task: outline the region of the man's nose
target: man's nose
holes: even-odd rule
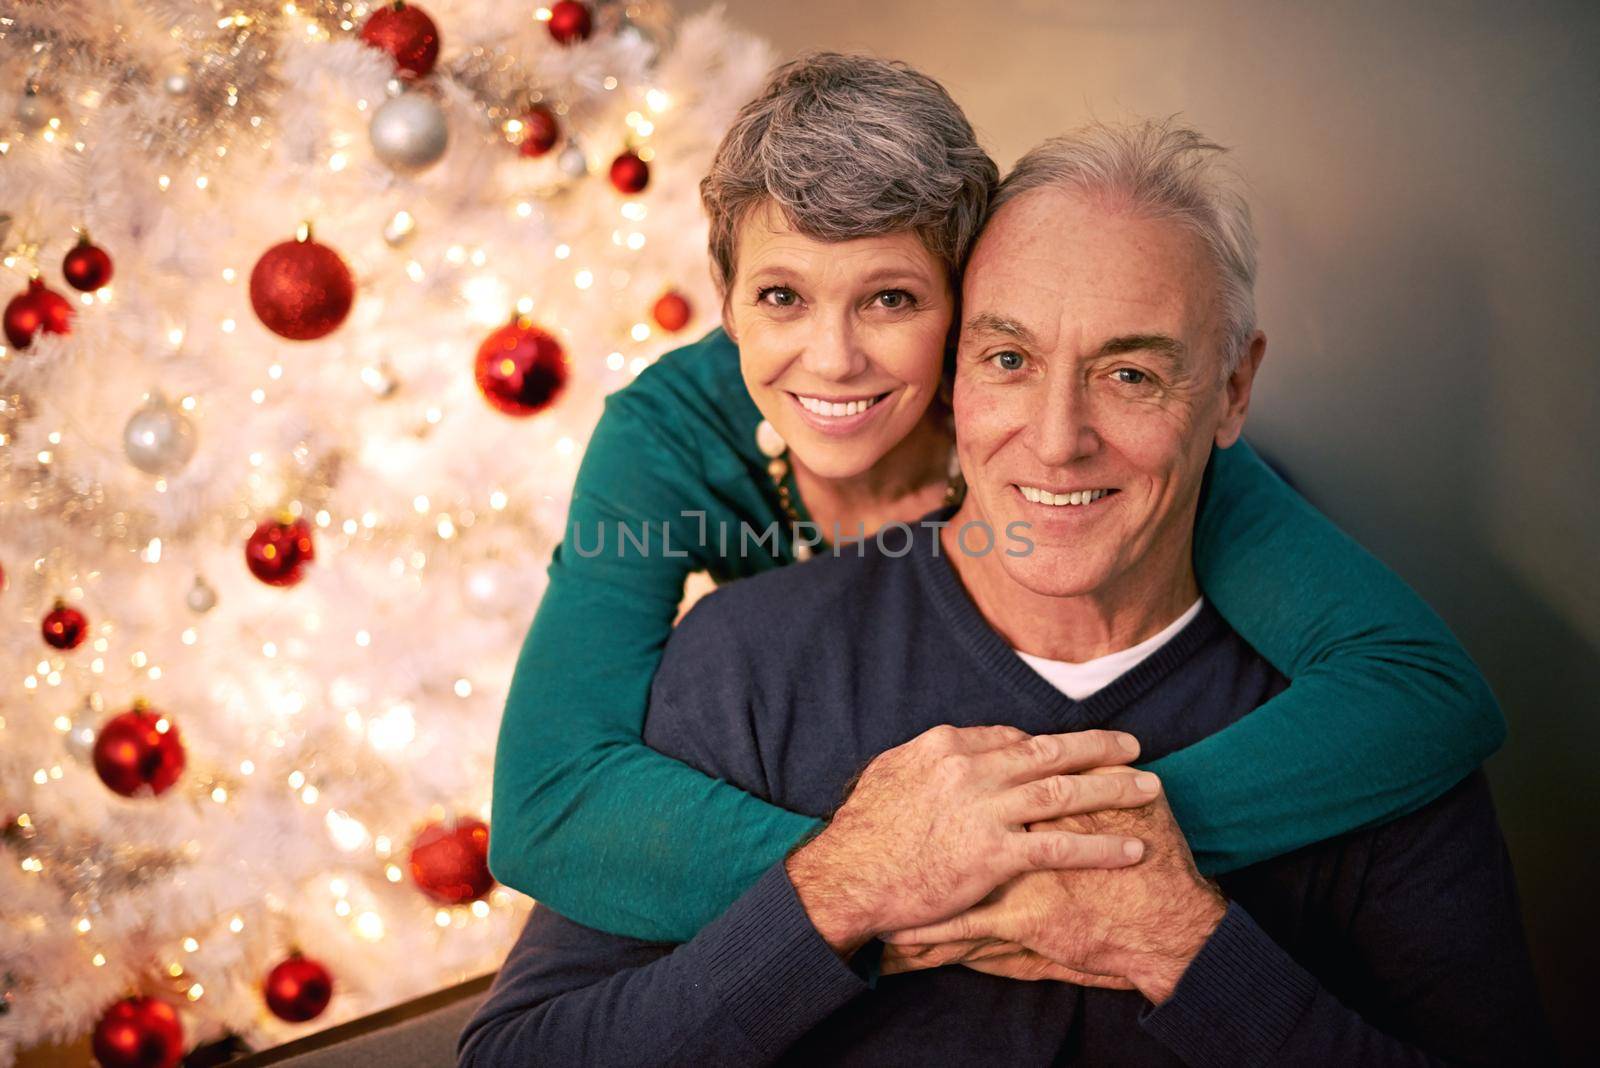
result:
[[[1080,382],[1057,381],[1040,391],[1032,422],[1032,447],[1037,458],[1047,466],[1061,467],[1093,454],[1101,442],[1094,421],[1086,386]]]
[[[812,332],[806,339],[801,364],[808,372],[826,381],[845,381],[863,372],[867,367],[868,361],[861,347],[850,315],[846,311],[836,314],[812,316]]]

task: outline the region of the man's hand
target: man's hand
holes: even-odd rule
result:
[[[943,920],[978,902],[995,887],[1022,872],[1049,869],[1126,866],[1143,854],[1143,845],[1134,834],[1071,827],[1026,830],[1028,824],[1065,815],[1146,804],[1160,790],[1157,777],[1122,767],[1117,774],[1088,776],[1076,773],[1126,761],[1139,747],[1131,735],[1103,730],[1031,737],[1014,728],[940,726],[874,758],[826,829],[787,859],[787,870],[802,903],[817,929],[836,951],[847,956],[873,935]]]
[[[886,944],[880,963],[880,974],[885,976],[960,963],[976,971],[1025,981],[1052,980],[1110,989],[1133,990],[1133,983],[1120,977],[1093,975],[1062,966],[1016,943],[986,939],[928,945]]]
[[[1039,823],[1036,827],[1089,833],[1138,835],[1149,845],[1144,861],[1121,870],[1026,873],[998,889],[980,905],[948,921],[888,935],[886,941],[904,947],[912,959],[942,943],[979,944],[991,941],[1015,943],[1069,971],[1088,976],[1122,978],[1157,1005],[1169,998],[1183,972],[1220,922],[1227,905],[1218,890],[1200,876],[1164,796],[1139,809],[1098,812]],[[1018,963],[1002,955],[972,962],[991,972]],[[1025,963],[1020,972],[1039,972],[1037,965]],[[1102,769],[1109,773],[1128,769]]]

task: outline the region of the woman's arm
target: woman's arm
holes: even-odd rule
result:
[[[563,543],[550,566],[550,581],[519,657],[502,720],[495,759],[490,866],[497,879],[586,926],[649,940],[687,941],[816,825],[814,820],[776,807],[646,747],[640,738],[651,682],[674,621],[686,575],[707,563],[699,519],[679,512],[705,512],[713,530],[723,514],[704,482],[694,444],[671,432],[672,419],[659,417],[650,399],[625,391],[610,398],[578,475]],[[619,521],[634,534],[620,538]]]
[[[1287,690],[1220,732],[1148,765],[1163,777],[1171,803],[1202,870],[1214,875],[1282,854],[1314,841],[1392,819],[1420,808],[1460,781],[1503,743],[1506,726],[1489,686],[1445,625],[1396,575],[1345,535],[1281,480],[1242,442],[1214,454],[1196,526],[1194,563],[1202,589],[1237,632],[1292,682]]]

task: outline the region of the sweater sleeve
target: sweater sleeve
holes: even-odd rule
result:
[[[786,811],[649,748],[640,740],[651,681],[672,626],[688,573],[707,564],[708,540],[700,535],[701,518],[716,505],[692,443],[641,399],[625,391],[610,398],[580,467],[563,543],[550,566],[548,586],[520,654],[503,715],[495,757],[490,867],[496,878],[588,926],[654,940],[685,941],[754,883],[759,875],[816,826],[814,819]]]
[[[1237,902],[1187,969],[1169,1001],[1141,1015],[1140,1025],[1195,1068],[1289,1064],[1309,1066],[1542,1065],[1556,1062],[1525,944],[1512,872],[1482,771],[1418,812],[1377,830],[1344,937],[1355,975],[1343,1001],[1280,947]]]
[[[758,1065],[770,1063],[829,1015],[868,987],[862,978],[835,954],[812,926],[780,862],[767,870],[746,893],[691,941],[675,948],[603,934],[574,924],[542,907],[536,909],[485,1000],[457,1041],[461,1068],[530,1064],[639,1065]]]
[[[1439,796],[1496,750],[1505,738],[1505,723],[1488,685],[1443,622],[1403,581],[1315,510],[1241,442],[1213,454],[1195,532],[1194,564],[1203,591],[1237,632],[1292,682],[1289,688],[1227,728],[1147,766],[1162,776],[1200,868],[1209,874],[1226,872],[1413,811]]]

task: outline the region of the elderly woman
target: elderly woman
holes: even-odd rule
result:
[[[502,880],[582,924],[642,939],[686,941],[818,825],[647,749],[640,739],[650,683],[691,572],[704,570],[721,583],[795,562],[807,549],[796,522],[855,535],[918,519],[961,492],[940,378],[956,324],[961,271],[998,176],[960,110],[936,82],[900,64],[824,53],[786,64],[737,118],[702,185],[725,328],[668,355],[608,401],[577,480],[567,536],[516,669],[501,730],[495,768],[491,870]],[[1505,728],[1488,688],[1440,621],[1390,572],[1346,538],[1240,445],[1214,454],[1195,535],[1195,567],[1205,593],[1236,630],[1293,682],[1289,689],[1231,727],[1148,766],[1160,774],[1202,869],[1224,871],[1417,808],[1453,785],[1499,745]],[[771,605],[770,641],[787,641],[783,604]]]

